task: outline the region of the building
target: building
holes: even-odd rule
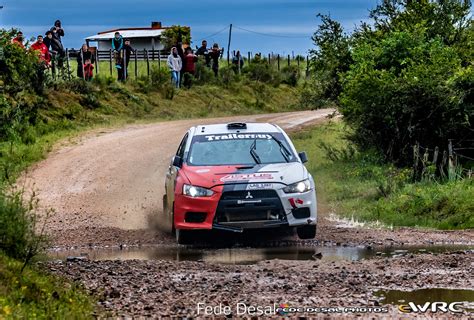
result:
[[[133,48],[140,50],[163,50],[165,47],[161,39],[161,34],[167,28],[162,26],[161,22],[152,22],[151,27],[137,28],[124,28],[116,29],[100,32],[96,35],[90,36],[85,39],[88,45],[92,42],[96,43],[97,50],[102,51],[109,51],[111,48],[111,42],[116,32],[120,32],[124,39],[130,39]]]

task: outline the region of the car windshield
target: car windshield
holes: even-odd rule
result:
[[[188,162],[190,165],[201,166],[224,165],[247,165],[294,162],[297,160],[283,134],[279,133],[247,133],[243,134],[237,133],[231,134],[209,135],[194,136],[188,156]]]

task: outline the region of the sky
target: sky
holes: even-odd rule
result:
[[[368,19],[368,10],[376,5],[377,0],[242,0],[236,1],[194,0],[168,1],[156,0],[131,0],[127,1],[117,0],[0,0],[0,5],[5,6],[0,12],[0,28],[20,28],[28,39],[49,30],[56,19],[61,19],[66,35],[63,42],[67,48],[79,48],[85,38],[103,31],[123,27],[149,27],[152,21],[161,21],[164,27],[177,24],[191,26],[192,46],[199,44],[203,38],[207,39],[209,44],[216,42],[221,46],[227,48],[229,25],[233,23],[231,50],[281,54],[306,54],[313,46],[311,37],[320,21],[316,17],[317,13],[329,14],[341,23],[349,33],[356,24]]]

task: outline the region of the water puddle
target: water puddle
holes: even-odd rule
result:
[[[343,260],[354,261],[372,258],[378,256],[395,257],[428,252],[434,254],[462,250],[470,250],[474,247],[458,246],[403,247],[399,248],[391,247],[377,248],[333,246],[296,246],[253,248],[249,247],[243,248],[199,248],[176,246],[150,246],[146,247],[106,248],[86,250],[52,251],[47,255],[52,259],[59,259],[64,260],[73,257],[94,260],[161,260],[184,261],[202,261],[223,264],[253,264],[260,261],[276,259],[285,260],[313,260],[334,261]]]
[[[469,312],[474,312],[474,290],[460,289],[429,288],[428,288],[410,291],[390,290],[379,291],[375,292],[375,296],[381,298],[380,302],[384,304],[400,305],[412,302],[417,305],[423,306],[428,302],[444,302],[448,304],[456,302],[463,302],[462,308]]]

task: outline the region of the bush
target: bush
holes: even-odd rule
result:
[[[289,65],[291,66],[287,66],[283,67],[281,71],[282,75],[282,82],[291,86],[295,87],[297,86],[300,75],[300,71],[298,67],[294,65]]]
[[[276,87],[281,83],[281,74],[271,66],[263,61],[259,62],[254,62],[250,64],[243,68],[242,72],[251,80],[257,81],[265,83],[270,84]]]
[[[27,203],[24,203],[24,194],[21,190],[10,194],[0,193],[0,250],[10,257],[22,260],[27,262],[44,248],[46,244],[46,239],[43,234],[35,232],[42,230],[37,230],[39,219],[36,213],[37,205],[38,201],[34,194],[28,199]]]

